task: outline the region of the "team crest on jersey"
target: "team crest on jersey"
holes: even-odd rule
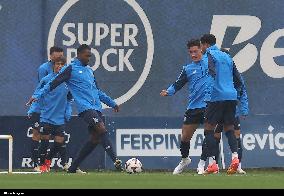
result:
[[[33,125],[37,128],[39,127],[39,123],[37,122]]]

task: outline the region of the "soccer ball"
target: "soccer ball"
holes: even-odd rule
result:
[[[125,170],[126,172],[131,174],[134,173],[138,173],[142,172],[142,163],[136,158],[133,158],[129,159],[127,162],[126,160],[125,166]]]

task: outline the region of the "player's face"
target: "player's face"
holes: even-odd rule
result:
[[[55,62],[54,65],[54,72],[57,73],[60,71],[63,66],[64,66],[65,62],[61,61],[57,61],[59,62]]]
[[[197,46],[193,46],[189,48],[188,51],[188,52],[190,56],[193,61],[200,61],[202,57],[202,52],[200,47]]]
[[[82,63],[82,64],[86,65],[90,64],[89,63],[91,55],[91,51],[87,49],[85,50],[78,55],[79,58]]]
[[[63,52],[53,52],[50,56],[50,60],[54,62],[58,61],[63,55]]]

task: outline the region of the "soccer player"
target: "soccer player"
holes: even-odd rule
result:
[[[33,94],[28,103],[34,102],[49,92],[55,89],[59,85],[65,81],[74,98],[77,109],[81,118],[87,123],[89,128],[90,138],[84,145],[81,149],[78,156],[69,168],[68,172],[75,173],[80,164],[93,150],[97,142],[97,138],[96,135],[99,135],[99,139],[104,148],[107,153],[111,158],[114,163],[114,166],[118,169],[122,169],[122,161],[117,158],[114,152],[105,127],[103,120],[96,110],[95,104],[94,99],[95,101],[94,94],[95,88],[93,71],[88,65],[91,55],[91,48],[87,45],[83,44],[77,48],[77,57],[68,65],[62,68],[59,74],[54,78],[39,91]]]
[[[237,139],[238,147],[238,154],[239,162],[240,160],[239,166],[236,172],[240,174],[246,174],[246,173],[241,167],[242,151],[242,146],[240,136],[240,118],[243,119],[247,116],[249,111],[248,104],[248,100],[246,88],[243,78],[238,72],[235,64],[233,64],[234,68],[233,72],[237,74],[233,74],[238,76],[239,77],[234,77],[234,85],[237,91],[238,99],[238,103],[236,109],[236,115],[234,123],[234,133]],[[223,129],[223,124],[218,124],[216,128],[215,127],[215,132],[214,136],[217,141],[218,145],[217,147],[216,162],[218,166],[219,154],[219,146],[221,135],[221,133]],[[199,160],[198,168],[197,170],[198,174],[204,174],[204,170],[205,162],[207,158],[206,151],[206,146],[205,148],[203,144],[203,149],[200,161]],[[230,55],[228,50],[221,48],[221,51],[226,53]]]
[[[113,108],[114,112],[119,112],[120,108],[119,107],[115,102],[115,101],[99,88],[96,80],[94,76],[94,81],[93,86],[94,84],[93,93],[95,100],[94,99],[95,105],[95,110],[104,122],[105,118],[102,113],[102,103],[103,103],[112,108]],[[88,129],[91,134],[92,134],[92,137],[93,151],[96,147],[100,142],[100,137],[98,133],[93,131],[93,127],[89,126]],[[74,161],[75,164],[79,164],[77,162],[82,160],[85,158],[80,157],[80,154]],[[76,173],[86,174],[84,173],[87,173],[81,170],[81,169],[77,168]],[[92,73],[95,74],[95,72]]]
[[[61,83],[55,90],[48,93],[40,99],[41,105],[40,123],[43,127],[43,130],[41,134],[41,144],[39,149],[40,155],[40,172],[48,172],[50,168],[51,160],[57,153],[60,153],[61,159],[61,163],[66,164],[66,146],[64,142],[64,138],[65,122],[69,121],[72,111],[71,105],[72,97],[65,83]],[[66,58],[62,56],[61,58],[57,59],[53,63],[53,72],[44,77],[40,82],[36,90],[37,92],[54,77],[57,76],[56,75],[64,65],[66,62]],[[47,150],[49,146],[50,135],[54,136],[54,144],[50,150],[49,154],[47,154]]]
[[[205,113],[205,128],[204,132],[205,138],[205,142],[207,146],[207,151],[209,159],[209,164],[206,170],[208,174],[209,173],[214,173],[218,172],[218,167],[215,160],[216,150],[217,143],[214,137],[214,130],[217,124],[223,124],[223,128],[229,144],[232,154],[232,161],[227,171],[228,175],[229,174],[236,171],[239,165],[239,162],[237,150],[238,147],[236,138],[234,134],[234,125],[236,109],[237,99],[237,92],[234,86],[233,77],[233,61],[231,57],[227,54],[219,50],[219,49],[216,45],[216,39],[214,35],[210,34],[206,34],[201,37],[201,45],[202,49],[205,53],[208,58],[208,66],[210,78],[211,81],[209,87],[208,95],[206,99],[208,102],[207,107]]]
[[[191,163],[191,159],[187,156],[189,155],[190,143],[192,136],[200,124],[202,124],[204,119],[204,114],[206,105],[205,98],[208,80],[208,60],[206,55],[203,57],[202,52],[200,45],[200,39],[191,39],[187,44],[188,52],[193,62],[185,66],[183,66],[182,70],[177,80],[166,90],[162,90],[160,94],[162,96],[172,96],[178,91],[188,82],[189,97],[189,101],[187,109],[184,116],[184,121],[182,127],[182,134],[181,139],[180,150],[182,158],[178,166],[174,169],[173,174],[179,174]]]
[[[39,156],[39,150],[40,132],[40,107],[39,102],[34,102],[30,107],[27,113],[28,118],[31,124],[33,134],[32,138],[31,149],[31,156],[35,171],[40,171],[38,160]],[[49,74],[53,72],[53,62],[57,59],[63,56],[63,49],[55,46],[54,46],[49,49],[50,56],[50,60],[42,64],[38,69],[38,84],[42,78]]]

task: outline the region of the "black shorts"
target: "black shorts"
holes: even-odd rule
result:
[[[46,135],[57,136],[64,137],[65,129],[65,125],[55,125],[48,123],[42,122],[43,129],[42,134],[42,135]]]
[[[30,124],[30,125],[33,129],[40,130],[40,113],[35,113],[35,112],[31,114],[28,119]]]
[[[240,130],[241,129],[240,125],[240,121],[239,117],[235,117],[234,126],[234,130]],[[221,133],[223,130],[223,124],[219,124],[216,126],[215,133]]]
[[[200,108],[196,109],[189,109],[185,112],[184,116],[184,120],[183,124],[187,125],[194,124],[203,124],[204,122],[204,118],[205,108]]]
[[[79,113],[79,117],[83,118],[83,120],[89,125],[87,126],[92,126],[92,127],[96,125],[98,123],[104,122],[104,118],[101,112],[94,110],[90,109],[92,110],[87,110],[83,112]]]
[[[236,107],[236,103],[238,103],[234,100],[230,100],[226,101],[208,102],[205,113],[205,122],[213,125],[222,124],[229,125],[233,125],[235,120]]]

